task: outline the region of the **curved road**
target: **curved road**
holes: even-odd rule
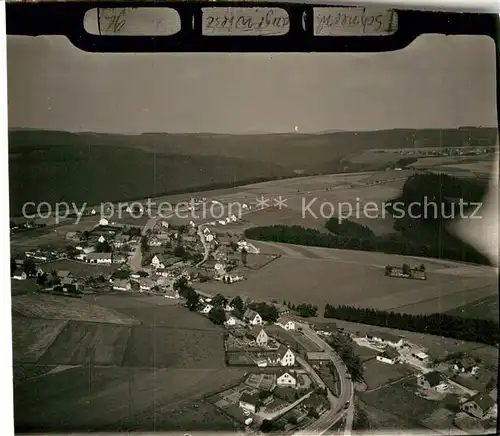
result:
[[[344,436],[350,436],[352,428],[354,413],[353,397],[354,391],[353,384],[350,378],[348,378],[348,372],[344,363],[333,349],[312,330],[307,325],[301,325],[303,334],[319,346],[323,351],[327,353],[334,364],[338,372],[340,381],[340,394],[339,398],[334,397],[330,392],[329,399],[330,401],[330,395],[335,399],[336,403],[331,409],[324,413],[313,423],[308,427],[295,434],[295,436],[302,436],[321,435],[325,432],[345,415],[346,420],[344,432]],[[344,406],[348,400],[350,405],[346,410]]]

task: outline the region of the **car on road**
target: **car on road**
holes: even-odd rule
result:
[[[347,401],[344,406],[345,410],[346,409],[350,406],[350,401]]]

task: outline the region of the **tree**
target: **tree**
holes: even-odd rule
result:
[[[410,275],[410,270],[411,270],[409,265],[407,264],[403,264],[402,267],[402,271],[404,275]]]
[[[98,242],[95,247],[97,253],[108,253],[112,252],[112,248],[108,242],[106,241],[102,242]]]
[[[188,288],[188,281],[186,277],[182,276],[175,281],[172,288],[180,294]]]
[[[386,265],[385,270],[385,275],[388,276],[392,273],[392,267],[390,265]]]
[[[78,253],[78,252],[74,246],[70,245],[66,246],[65,250],[67,257],[71,259],[75,258]]]
[[[421,264],[419,268],[421,272],[425,272],[426,270],[426,268],[424,264]]]
[[[186,300],[186,304],[190,311],[195,311],[199,303],[199,296],[193,288],[189,287],[184,291],[184,297]]]
[[[218,307],[225,307],[227,303],[227,299],[222,295],[221,294],[217,294],[212,300],[212,305]]]
[[[237,251],[238,248],[238,244],[233,241],[232,240],[229,244],[229,246],[233,251]]]
[[[246,249],[244,248],[242,248],[241,253],[241,261],[244,266],[248,265],[247,264],[247,255],[248,253]]]
[[[231,304],[239,314],[243,314],[244,305],[242,300],[240,296],[236,296],[231,302],[230,304]]]
[[[36,275],[36,265],[33,259],[29,258],[26,258],[23,263],[23,270],[29,278],[30,277]]]
[[[148,242],[147,238],[145,235],[141,237],[140,245],[141,249],[141,253],[143,254],[148,252],[150,248]]]
[[[47,276],[44,272],[44,274],[39,275],[36,280],[37,285],[42,286],[44,286],[48,280]]]
[[[182,258],[186,256],[186,251],[184,247],[180,244],[178,244],[174,249],[173,253],[175,257],[180,257]]]
[[[86,241],[87,240],[88,240],[90,236],[90,232],[86,230],[82,232],[82,240]]]
[[[17,263],[16,265],[15,259],[11,259],[10,264],[11,277],[13,277],[15,272],[17,268]]]
[[[225,313],[222,307],[215,307],[210,310],[208,317],[214,324],[218,325],[222,325],[225,321]]]

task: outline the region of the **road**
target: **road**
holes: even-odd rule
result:
[[[200,266],[207,261],[210,253],[210,246],[207,242],[203,230],[205,225],[203,224],[199,224],[197,232],[203,245],[204,251],[203,259],[198,263],[197,262],[196,267]]]
[[[335,401],[333,407],[329,410],[321,415],[316,421],[306,428],[295,434],[295,436],[299,436],[322,435],[340,419],[345,416],[346,420],[344,431],[344,436],[350,436],[352,429],[352,424],[354,416],[354,411],[353,398],[354,390],[352,382],[348,377],[347,369],[344,363],[333,349],[312,330],[307,325],[301,325],[303,334],[309,339],[318,345],[321,349],[327,353],[338,371],[340,382],[340,395],[337,399],[328,391]],[[351,405],[346,409],[343,407],[348,400]]]
[[[131,270],[135,272],[141,270],[142,266],[142,256],[141,243],[139,242],[135,249],[134,253],[129,259],[129,265]],[[162,218],[168,218],[171,216],[165,217],[160,216],[156,216],[149,219],[143,228],[141,232],[141,237],[145,235],[148,230],[153,228],[158,220]]]

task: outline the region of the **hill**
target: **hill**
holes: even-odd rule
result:
[[[173,193],[225,187],[294,176],[299,169],[302,175],[381,169],[379,163],[345,164],[340,160],[348,154],[376,148],[397,148],[417,146],[453,146],[496,143],[497,130],[488,128],[469,128],[465,129],[424,130],[401,129],[366,132],[343,132],[312,134],[250,134],[244,135],[147,133],[135,135],[84,133],[23,129],[9,131],[9,171],[11,195],[10,204],[12,215],[19,214],[24,203],[28,201],[53,203],[59,201],[94,204],[102,202],[138,199]]]

